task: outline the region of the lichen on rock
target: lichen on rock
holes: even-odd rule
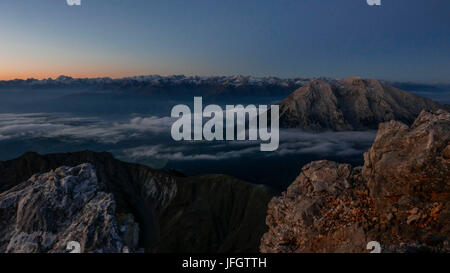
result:
[[[269,230],[262,238],[260,249],[263,252],[368,252],[365,245],[370,241],[377,241],[382,245],[385,252],[406,252],[425,251],[446,252],[450,251],[450,160],[447,155],[450,142],[450,114],[442,109],[435,112],[423,111],[410,127],[400,122],[392,121],[380,125],[378,135],[371,149],[366,153],[364,166],[354,168],[349,165],[326,161],[313,162],[304,167],[298,177],[282,196],[273,198],[268,207],[268,215],[266,220]]]

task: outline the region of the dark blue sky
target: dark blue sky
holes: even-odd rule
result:
[[[353,76],[372,77],[381,79],[423,82],[450,82],[450,0],[382,0],[382,7],[369,7],[364,0],[142,0],[82,0],[82,7],[69,7],[64,0],[2,0],[0,4],[0,58],[2,62],[0,69],[0,79],[55,76],[62,74],[77,76],[122,76],[146,74],[226,75],[237,74],[261,76],[271,75],[285,77],[301,76],[305,77],[318,76],[342,77]]]

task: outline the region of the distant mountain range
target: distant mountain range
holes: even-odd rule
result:
[[[300,78],[284,79],[273,77],[227,76],[213,76],[209,77],[191,76],[167,76],[151,75],[149,76],[139,76],[116,79],[108,78],[74,78],[66,76],[61,76],[55,79],[50,78],[41,80],[33,79],[22,80],[0,81],[0,88],[29,88],[34,89],[77,88],[86,91],[102,91],[137,92],[165,97],[179,98],[183,96],[194,96],[194,95],[211,97],[260,96],[286,96],[297,88],[307,83],[309,79]]]
[[[421,97],[399,89],[385,82],[370,79],[348,78],[349,79],[327,81],[319,79],[313,80],[296,90],[280,103],[280,126],[287,128],[299,128],[317,131],[327,130],[342,131],[376,129],[380,123],[392,120],[397,120],[410,125],[422,110],[434,111],[440,109],[450,110],[450,105],[442,105],[430,99]]]
[[[276,77],[257,77],[237,75],[235,76],[194,76],[174,75],[170,76],[150,75],[145,76],[138,76],[113,79],[108,77],[100,78],[73,78],[69,76],[60,76],[55,79],[50,78],[40,80],[32,78],[31,79],[23,80],[19,79],[7,81],[0,81],[0,86],[16,86],[20,85],[25,86],[32,86],[36,87],[41,86],[66,86],[89,85],[106,86],[112,84],[125,85],[129,84],[134,85],[138,84],[155,86],[172,85],[201,85],[205,84],[214,85],[228,85],[237,87],[245,85],[252,86],[261,86],[265,85],[280,86],[294,86],[302,85],[310,80],[306,78],[296,78],[284,79]]]
[[[290,78],[268,77],[258,77],[237,75],[233,76],[194,76],[174,75],[170,76],[150,75],[112,79],[108,77],[98,78],[75,78],[68,76],[60,76],[55,79],[51,78],[39,80],[32,78],[24,80],[19,79],[4,81],[0,81],[0,89],[18,88],[31,89],[52,89],[57,88],[80,89],[87,91],[112,91],[127,92],[134,91],[169,97],[198,95],[214,97],[255,96],[274,96],[277,98],[287,96],[295,90],[303,86],[312,81],[320,80],[332,84],[338,81],[335,79],[323,77],[315,78],[306,78],[300,77]],[[425,84],[406,82],[392,82],[382,81],[385,83],[404,90],[421,93],[434,92],[440,93],[450,91],[450,84]]]
[[[40,80],[32,78],[24,80],[18,79],[4,81],[0,81],[0,87],[29,87],[33,88],[58,87],[88,87],[122,89],[132,88],[136,89],[148,87],[187,86],[200,86],[204,85],[215,86],[224,86],[233,87],[254,86],[291,87],[298,88],[313,80],[322,80],[328,82],[335,82],[336,79],[324,77],[314,78],[295,77],[291,78],[267,77],[258,77],[238,75],[230,76],[196,76],[174,75],[169,76],[151,75],[138,76],[119,78],[114,79],[109,77],[93,78],[75,78],[63,75],[54,79],[50,78]],[[407,82],[392,82],[384,81],[396,87],[408,91],[439,91],[445,89],[450,89],[450,84],[426,84]]]

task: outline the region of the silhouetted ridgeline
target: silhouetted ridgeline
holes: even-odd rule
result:
[[[263,186],[253,185],[225,175],[210,175],[191,177],[183,177],[173,173],[155,170],[142,165],[125,163],[115,159],[108,153],[97,153],[86,151],[76,153],[41,155],[34,153],[28,153],[14,160],[0,162],[0,208],[1,226],[0,251],[13,251],[65,251],[65,237],[46,247],[40,244],[46,237],[59,235],[63,231],[67,235],[73,235],[72,241],[82,241],[82,246],[86,245],[86,251],[117,251],[123,243],[128,242],[127,248],[132,250],[141,249],[152,252],[256,252],[262,235],[266,230],[264,223],[267,203],[274,194],[271,190]],[[110,209],[98,211],[103,215],[100,222],[104,224],[105,213],[116,216],[110,223],[118,223],[125,231],[120,234],[123,240],[118,245],[114,228],[108,231],[110,236],[105,235],[104,239],[109,242],[98,242],[92,237],[110,224],[90,226],[93,230],[86,234],[70,227],[72,220],[86,224],[96,222],[98,215],[74,209],[68,209],[59,205],[65,195],[58,194],[62,187],[69,193],[66,198],[74,198],[71,203],[88,202],[81,195],[94,193],[104,199],[94,204],[110,207]],[[50,173],[27,181],[33,174],[48,172],[63,166],[78,166],[89,162],[96,173],[95,181],[87,182],[93,179],[86,175],[89,171],[80,172],[80,167],[72,171],[64,169],[56,174]],[[72,180],[87,184],[95,190],[86,191],[86,187],[75,189],[64,185]],[[21,248],[20,244],[28,240],[29,245],[35,243],[36,247]],[[22,204],[29,204],[28,209],[18,206],[20,199]],[[139,235],[137,239],[132,239],[136,231]],[[105,195],[112,193],[110,201]],[[45,187],[34,183],[44,183]],[[25,238],[23,234],[33,234]],[[107,240],[115,237],[115,242]],[[132,227],[133,232],[126,232]],[[140,228],[136,229],[135,221]],[[103,244],[105,249],[98,248]]]

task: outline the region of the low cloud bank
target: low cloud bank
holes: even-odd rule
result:
[[[247,157],[247,156],[268,157],[273,157],[300,154],[313,154],[325,156],[347,156],[363,154],[369,148],[375,139],[376,131],[356,132],[339,132],[317,133],[309,133],[294,129],[281,130],[280,138],[281,142],[278,150],[273,152],[261,152],[259,149],[259,141],[206,142],[208,141],[196,142],[185,142],[173,143],[169,146],[165,145],[144,145],[124,150],[123,156],[135,161],[147,158],[182,161],[185,160],[224,160]]]
[[[113,122],[102,120],[97,118],[81,117],[72,117],[56,114],[0,114],[0,140],[43,137],[48,138],[58,138],[63,137],[68,138],[68,142],[72,139],[79,140],[91,140],[103,143],[117,143],[128,138],[140,136],[148,133],[159,134],[170,131],[171,118],[165,117],[161,118],[157,117],[133,117],[124,122]]]
[[[217,160],[228,160],[252,157],[280,157],[290,155],[312,154],[324,156],[345,156],[360,155],[368,149],[375,139],[376,131],[310,133],[295,129],[288,129],[280,130],[280,144],[278,150],[271,152],[260,152],[260,141],[201,141],[197,142],[189,141],[174,142],[170,136],[170,127],[175,119],[168,117],[144,117],[132,116],[122,121],[110,121],[102,119],[89,117],[76,117],[58,114],[0,114],[0,141],[17,140],[27,140],[37,138],[52,138],[65,141],[69,147],[74,142],[108,144],[123,159],[139,162],[148,159],[170,161]],[[122,144],[128,140],[127,146]]]

